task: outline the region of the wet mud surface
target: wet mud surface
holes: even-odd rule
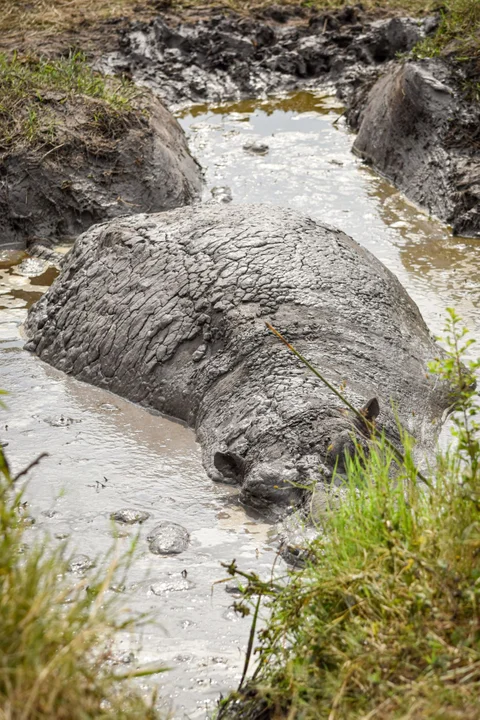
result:
[[[232,12],[215,12],[185,20],[161,16],[149,22],[134,23],[121,31],[118,50],[104,55],[99,64],[100,69],[126,73],[138,84],[149,86],[172,107],[184,102],[221,101],[259,96],[305,87],[325,80],[340,81],[344,86],[374,81],[383,66],[400,52],[408,52],[419,40],[436,27],[436,19],[413,20],[404,17],[373,21],[358,7],[349,7],[339,12],[324,14],[301,12],[265,12],[263,17],[245,17]]]
[[[15,473],[47,449],[50,456],[31,472],[26,492],[28,516],[36,522],[24,535],[27,543],[48,534],[53,544],[67,540],[75,554],[72,572],[80,574],[87,571],[116,541],[117,553],[127,552],[138,533],[138,547],[125,587],[115,587],[121,608],[137,613],[149,613],[153,621],[133,634],[120,635],[114,653],[119,669],[128,670],[130,664],[162,663],[172,669],[155,680],[161,691],[161,708],[171,709],[175,718],[202,718],[212,711],[219,694],[236,686],[242,666],[249,627],[231,608],[235,598],[217,581],[228,576],[219,564],[236,558],[241,565],[268,574],[276,557],[275,544],[268,541],[269,525],[249,515],[238,505],[230,488],[213,484],[204,473],[193,433],[179,424],[153,415],[115,396],[76,381],[53,370],[24,351],[19,327],[25,316],[25,309],[0,309],[0,372],[3,387],[9,388],[8,411],[3,413],[0,436]],[[165,520],[189,529],[189,546],[179,555],[154,555],[147,538]],[[123,508],[150,513],[143,523],[129,525],[112,522],[110,515]]]
[[[32,471],[27,490],[28,512],[36,521],[27,534],[27,542],[48,532],[54,543],[68,537],[77,554],[93,559],[115,540],[111,514],[124,509],[151,513],[141,524],[116,524],[121,550],[139,533],[138,555],[120,598],[123,608],[154,613],[155,623],[119,639],[117,651],[120,664],[162,661],[173,669],[156,679],[166,706],[173,706],[173,718],[204,718],[213,707],[219,694],[235,687],[241,674],[250,623],[233,613],[234,587],[212,584],[226,575],[220,564],[236,558],[239,565],[267,574],[271,569],[277,545],[270,526],[238,505],[233,489],[209,481],[202,468],[200,454],[191,431],[179,424],[152,414],[115,396],[60,374],[23,350],[22,326],[28,306],[43,293],[58,271],[47,266],[22,266],[26,255],[5,253],[0,258],[0,385],[10,391],[7,412],[2,412],[0,435],[16,472],[46,449],[50,456]],[[354,137],[345,126],[342,108],[334,98],[304,92],[292,98],[191,109],[180,118],[192,152],[205,169],[205,199],[229,200],[235,203],[267,201],[291,207],[342,229],[370,250],[398,276],[435,334],[441,330],[445,306],[454,305],[480,341],[480,259],[478,241],[454,237],[443,224],[430,220],[350,152]],[[175,556],[154,555],[149,551],[148,535],[163,521],[181,524],[190,534],[187,550]],[[268,147],[262,155],[243,148],[251,143]]]

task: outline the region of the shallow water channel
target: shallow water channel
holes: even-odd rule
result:
[[[138,550],[120,601],[128,610],[151,613],[155,621],[137,632],[120,637],[115,652],[119,663],[163,661],[171,670],[158,678],[164,705],[172,709],[174,718],[203,718],[212,710],[219,693],[234,687],[240,677],[250,622],[235,615],[231,607],[234,597],[214,582],[227,576],[219,564],[236,558],[240,566],[268,574],[276,557],[274,532],[267,523],[238,505],[233,489],[211,483],[204,473],[193,433],[178,423],[152,414],[115,396],[60,374],[23,350],[21,327],[27,309],[55,278],[55,271],[38,261],[11,252],[0,254],[0,386],[9,391],[8,412],[2,412],[0,436],[16,471],[47,449],[49,457],[31,471],[27,490],[28,512],[35,520],[26,540],[47,531],[55,544],[69,537],[74,551],[93,559],[114,543],[110,512],[126,507],[147,510],[152,515],[142,526],[120,527],[120,551],[139,533]],[[435,334],[442,329],[445,306],[454,305],[480,340],[480,241],[453,238],[448,228],[424,215],[402,198],[398,192],[350,153],[353,137],[346,129],[339,104],[331,96],[304,92],[283,99],[249,102],[221,107],[194,107],[179,116],[194,154],[206,172],[205,200],[272,203],[289,206],[342,229],[368,248],[400,278]],[[150,555],[145,535],[161,520],[176,520],[191,532],[191,547],[180,556],[165,557]]]

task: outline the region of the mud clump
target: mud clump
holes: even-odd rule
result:
[[[102,99],[62,93],[45,93],[42,97],[42,105],[48,104],[50,127],[54,129],[54,138],[35,143],[25,143],[4,149],[0,157],[0,234],[3,246],[24,247],[33,241],[49,242],[74,238],[91,225],[123,215],[144,211],[162,211],[190,203],[200,194],[202,184],[200,168],[190,155],[181,127],[158,99],[145,92],[129,112],[114,113]]]
[[[171,522],[162,522],[153,529],[147,537],[150,552],[154,554],[164,555],[179,554],[185,551],[189,545],[190,535],[187,530],[177,523]]]
[[[150,87],[171,105],[188,101],[199,102],[256,97],[270,93],[295,89],[318,83],[318,79],[339,79],[346,69],[359,64],[374,71],[399,52],[408,52],[425,34],[425,21],[400,18],[370,22],[359,8],[349,8],[340,12],[321,15],[315,14],[296,22],[286,22],[292,19],[286,8],[272,9],[262,18],[243,17],[234,13],[208,15],[203,19],[194,18],[190,22],[159,17],[148,23],[138,23],[123,31],[119,50],[104,57],[101,67],[128,73],[137,81]]]
[[[455,234],[480,236],[480,106],[466,103],[458,91],[459,81],[448,64],[440,59],[404,63],[393,67],[375,84],[363,103],[357,115],[358,135],[354,144],[354,151],[393,182],[411,199],[444,221],[452,224]]]

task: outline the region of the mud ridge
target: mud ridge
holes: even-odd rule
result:
[[[112,126],[102,101],[84,96],[68,97],[58,93],[51,93],[41,101],[48,104],[56,130],[56,141],[33,146],[26,145],[4,151],[0,158],[0,234],[2,247],[29,248],[39,245],[44,246],[59,241],[71,240],[95,223],[142,211],[152,212],[170,209],[190,203],[199,196],[202,185],[201,170],[189,153],[184,133],[169,111],[151,93],[144,93],[133,109]],[[102,128],[99,121],[105,115],[107,126]]]

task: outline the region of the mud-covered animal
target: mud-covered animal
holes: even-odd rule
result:
[[[316,475],[328,481],[333,466],[350,443],[353,424],[334,395],[300,365],[298,360],[264,326],[268,320],[335,384],[346,384],[345,395],[372,419],[380,412],[377,422],[394,441],[397,433],[392,401],[404,426],[417,438],[419,450],[431,450],[436,436],[436,422],[450,401],[444,389],[427,374],[427,361],[439,352],[417,308],[392,273],[347,235],[286,209],[270,206],[224,206],[205,204],[157,214],[118,219],[91,229],[78,239],[58,279],[30,312],[27,323],[28,348],[59,369],[186,422],[195,429],[202,448],[204,468],[212,479],[241,485],[243,497],[249,502],[290,503],[299,491],[295,486]]]

